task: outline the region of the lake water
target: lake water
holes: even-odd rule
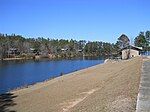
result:
[[[65,74],[78,70],[92,66],[98,64],[105,62],[99,58],[95,58],[97,59],[81,59],[67,60],[47,61],[49,60],[37,61],[15,61],[6,61],[0,62],[0,93],[3,93],[19,87],[20,87],[33,84],[39,82],[52,78],[60,76],[61,74]]]

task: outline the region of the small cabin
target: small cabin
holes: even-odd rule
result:
[[[141,47],[138,47],[130,45],[129,46],[122,48],[121,52],[122,54],[122,59],[127,59],[135,57],[140,56],[140,51],[141,53],[142,49]]]
[[[10,55],[19,55],[20,53],[18,49],[16,48],[11,48],[6,52]]]
[[[62,48],[61,51],[64,52],[68,50],[68,48]]]
[[[76,50],[79,52],[80,52],[84,51],[81,49]]]

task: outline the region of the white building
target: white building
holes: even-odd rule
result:
[[[122,49],[122,59],[128,59],[133,57],[140,56],[140,51],[142,51],[142,48],[141,47],[131,46],[132,45],[125,47]]]

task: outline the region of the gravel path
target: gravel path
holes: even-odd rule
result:
[[[143,68],[141,78],[139,92],[137,102],[137,108],[136,112],[150,112],[150,61],[145,61],[143,64]]]

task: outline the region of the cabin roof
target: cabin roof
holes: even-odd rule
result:
[[[16,51],[18,49],[14,48],[11,48],[8,50],[12,51]]]
[[[132,46],[134,45],[131,45],[127,46],[121,49],[121,51],[125,50],[126,49],[130,49],[128,48],[133,49],[138,51],[142,51],[142,47]]]
[[[34,48],[30,48],[31,52],[32,51],[36,50]]]

